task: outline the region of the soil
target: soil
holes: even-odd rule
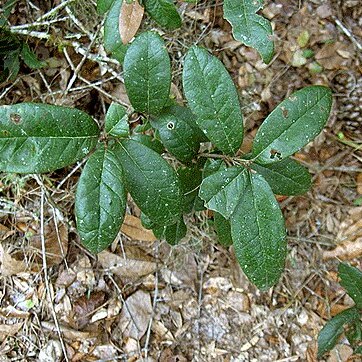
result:
[[[130,199],[126,223],[111,247],[97,256],[91,254],[79,243],[73,212],[75,188],[83,163],[44,175],[0,174],[0,361],[174,361],[316,361],[316,337],[327,320],[354,303],[338,283],[337,268],[340,259],[362,268],[362,76],[362,4],[360,0],[267,1],[262,14],[271,20],[274,29],[275,55],[269,66],[263,63],[256,51],[233,40],[230,25],[222,18],[222,2],[218,1],[201,1],[196,5],[179,2],[183,27],[172,32],[161,31],[172,59],[175,96],[182,94],[180,78],[183,57],[189,46],[196,43],[205,46],[223,61],[238,88],[245,121],[246,135],[243,151],[247,152],[258,127],[269,112],[283,99],[295,90],[307,85],[322,84],[330,87],[334,94],[333,113],[323,133],[294,156],[313,174],[313,186],[306,195],[278,199],[286,220],[288,232],[288,254],[285,271],[278,285],[265,292],[258,291],[247,279],[236,262],[232,246],[227,249],[218,244],[209,213],[200,212],[188,217],[189,234],[178,246],[172,247],[156,239],[140,226],[138,209]],[[33,71],[22,62],[17,80],[0,85],[0,105],[32,101],[77,107],[88,112],[102,125],[106,108],[115,99],[127,105],[121,66],[107,56],[102,45],[102,17],[96,14],[95,1],[31,1],[19,0],[9,18],[13,32],[20,32],[39,58],[48,62],[46,67]],[[337,346],[325,359],[329,361],[359,361],[345,339],[341,339]],[[142,29],[160,29],[146,17]]]

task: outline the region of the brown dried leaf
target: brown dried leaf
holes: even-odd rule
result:
[[[121,278],[134,279],[136,280],[143,276],[153,273],[156,269],[156,263],[148,261],[133,259],[124,258],[114,254],[107,251],[104,251],[98,254],[98,259],[104,269],[111,272]]]
[[[121,39],[123,44],[127,44],[136,34],[140,26],[144,13],[144,8],[139,4],[138,0],[134,0],[130,3],[126,2],[128,1],[123,1],[120,13],[119,20],[119,30]]]
[[[84,328],[90,321],[95,310],[101,306],[104,302],[105,296],[105,292],[92,292],[89,297],[85,296],[85,295],[81,297],[75,302],[73,306],[74,316],[75,328],[80,329]]]
[[[328,43],[323,46],[321,50],[317,53],[315,57],[318,62],[326,69],[330,70],[337,69],[342,69],[347,67],[353,57],[353,52],[350,51],[348,46],[344,44],[339,42],[333,43]],[[350,57],[345,57],[347,53]],[[341,56],[341,51],[342,53],[345,56]]]
[[[125,217],[124,222],[121,228],[121,231],[129,237],[134,240],[152,242],[156,240],[157,240],[152,231],[147,229],[143,227],[140,219],[132,215],[127,214]]]
[[[130,337],[138,340],[143,337],[147,329],[152,313],[152,307],[150,295],[141,290],[138,290],[127,299],[121,313],[119,327],[124,338]]]
[[[0,341],[3,342],[6,338],[10,336],[14,336],[21,328],[23,324],[24,323],[17,323],[13,324],[0,324]]]
[[[78,341],[84,341],[96,336],[98,334],[91,332],[84,332],[75,330],[64,326],[60,326],[60,330],[65,338],[71,341],[77,340]],[[50,330],[54,335],[58,335],[58,330],[54,323],[44,321],[40,323],[43,329]]]
[[[3,246],[0,243],[0,263],[1,261],[0,270],[0,274],[3,276],[10,276],[15,275],[19,273],[25,272],[28,268],[27,267],[23,261],[20,261],[12,257],[8,252],[4,250]]]

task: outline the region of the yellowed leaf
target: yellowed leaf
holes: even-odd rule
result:
[[[136,34],[140,26],[144,13],[144,8],[139,4],[138,0],[134,0],[129,3],[127,1],[123,1],[121,8],[119,19],[119,30],[121,39],[123,44],[127,44]]]
[[[134,259],[124,258],[120,256],[114,254],[107,251],[103,251],[98,254],[98,259],[103,268],[121,278],[132,279],[137,279],[143,276],[148,275],[152,273],[156,270],[156,263],[150,261],[146,261]]]
[[[134,216],[130,215],[126,215],[124,221],[124,222],[121,228],[121,231],[129,237],[134,240],[152,242],[156,240],[156,238],[151,230],[148,230],[143,227],[140,219]]]

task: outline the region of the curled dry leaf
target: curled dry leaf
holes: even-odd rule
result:
[[[148,230],[143,227],[140,219],[134,216],[130,215],[126,215],[122,226],[121,229],[122,232],[129,237],[134,240],[152,242],[156,240],[156,238],[151,230]]]
[[[141,290],[138,290],[127,299],[121,313],[119,327],[124,338],[129,337],[138,340],[142,338],[146,331],[149,323],[152,312],[152,307],[150,295]]]
[[[119,19],[119,30],[121,39],[123,44],[127,44],[136,34],[140,26],[144,13],[144,8],[140,5],[138,0],[134,0],[130,2],[126,1],[123,1],[121,8]]]
[[[124,258],[114,254],[107,251],[104,251],[98,254],[98,259],[104,269],[116,275],[121,278],[136,280],[141,277],[145,276],[152,273],[156,270],[156,263],[154,262],[140,260],[134,259]]]

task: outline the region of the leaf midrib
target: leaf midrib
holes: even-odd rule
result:
[[[313,106],[305,110],[305,112],[301,115],[293,122],[282,132],[278,135],[259,152],[254,158],[257,159],[265,150],[269,148],[269,147],[274,141],[282,136],[302,118],[309,112],[319,105],[318,104],[324,99],[324,98],[328,96],[328,94],[325,94],[318,100],[313,105]],[[260,128],[258,132],[261,132],[261,128]],[[272,114],[268,115],[271,116],[271,115]],[[277,110],[276,108],[275,111]]]

